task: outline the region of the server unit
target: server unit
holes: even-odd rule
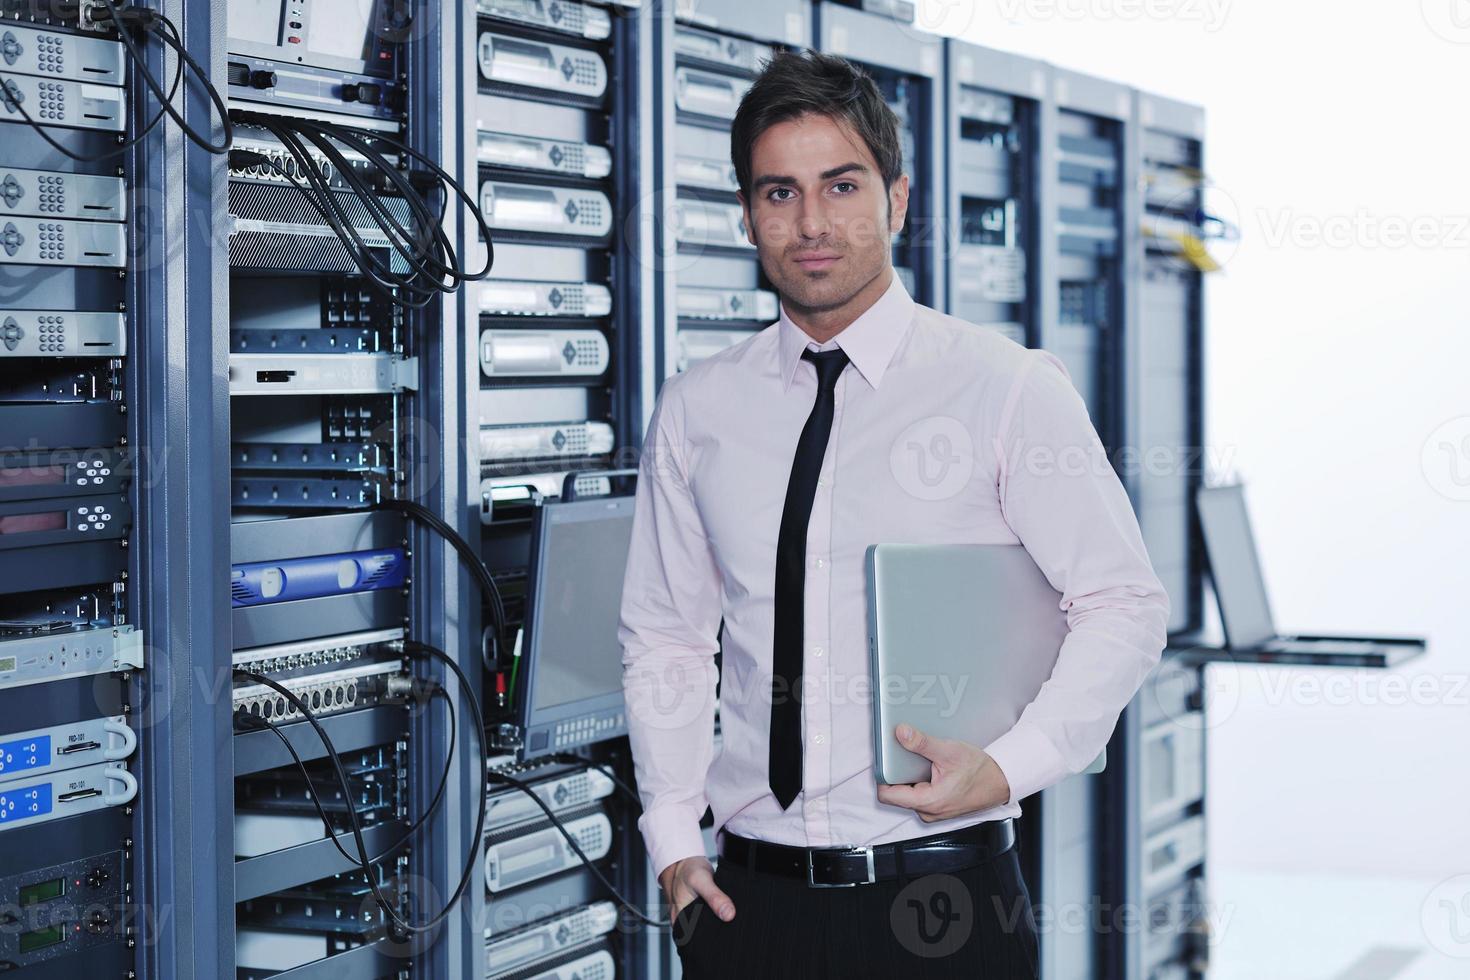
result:
[[[940,37],[896,26],[893,13],[904,14],[901,8],[876,14],[827,1],[814,6],[817,49],[858,62],[871,74],[900,120],[905,172],[911,180],[908,214],[905,226],[893,241],[893,266],[916,302],[944,311],[947,304],[943,266],[947,250],[945,212],[947,204],[943,147],[944,73],[944,44]]]
[[[7,909],[5,930],[0,930],[0,966],[29,978],[137,976],[137,796],[150,790],[139,774],[138,678],[147,658],[130,564],[139,466],[128,411],[139,403],[131,372],[138,317],[129,276],[153,258],[137,231],[130,185],[132,158],[122,141],[131,138],[129,65],[115,31],[82,28],[77,18],[7,6],[0,14],[0,95],[4,140],[0,155],[0,373],[0,903]]]
[[[1042,106],[1046,99],[1049,68],[1041,63],[949,39],[946,43],[948,226],[945,278],[948,311],[959,318],[998,330],[1024,346],[1038,343],[1039,293],[1043,279],[1040,181]]]

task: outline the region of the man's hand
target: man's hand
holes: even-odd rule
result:
[[[931,780],[907,785],[878,785],[877,790],[879,801],[913,810],[926,822],[945,820],[1001,805],[1009,801],[1011,789],[1005,775],[991,757],[980,748],[961,741],[928,736],[903,723],[894,731],[902,747],[930,759],[932,766]]]
[[[671,918],[675,917],[698,896],[704,898],[708,906],[723,922],[733,920],[736,911],[733,901],[715,884],[712,865],[706,857],[694,856],[677,861],[665,868],[658,876],[659,883],[672,908]]]

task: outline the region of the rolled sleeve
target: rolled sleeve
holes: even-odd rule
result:
[[[1012,728],[985,748],[1010,782],[1012,804],[1087,768],[1105,748],[1119,717],[1163,652],[1170,602],[1152,568],[1133,509],[1062,363],[1049,353],[1032,350],[1006,396],[995,437],[999,497],[1004,518],[1061,597],[1069,627],[1052,674]]]
[[[623,683],[632,755],[644,812],[638,822],[655,872],[680,859],[705,853],[699,822],[708,805],[704,783],[712,760],[717,670],[714,663],[721,612],[721,580],[691,492],[682,449],[676,378],[666,383],[653,414],[640,461],[633,527],[620,613],[619,640],[623,650]]]

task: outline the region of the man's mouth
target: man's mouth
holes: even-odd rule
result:
[[[808,272],[825,270],[840,260],[841,256],[837,253],[825,252],[811,253],[794,255],[794,260],[800,268]]]

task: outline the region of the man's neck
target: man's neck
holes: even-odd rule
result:
[[[865,313],[885,294],[891,284],[894,271],[889,264],[854,296],[841,306],[829,308],[805,308],[782,297],[783,308],[791,321],[818,344],[824,344],[833,339]]]

